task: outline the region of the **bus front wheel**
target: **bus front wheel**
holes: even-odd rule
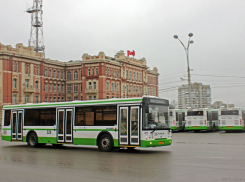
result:
[[[114,147],[112,138],[108,134],[104,134],[100,137],[98,145],[99,149],[100,150],[104,152],[110,152],[113,148]]]
[[[37,136],[33,131],[28,137],[28,145],[33,148],[37,147],[38,145],[38,140]]]

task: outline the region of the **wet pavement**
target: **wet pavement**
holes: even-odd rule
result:
[[[45,181],[49,182],[56,181],[120,181],[124,182],[129,181],[196,181],[245,181],[245,133],[205,132],[195,133],[191,132],[181,133],[176,133],[173,133],[173,144],[169,147],[165,147],[149,149],[138,149],[133,151],[125,150],[116,150],[110,153],[101,152],[95,147],[90,148],[82,146],[71,146],[67,145],[60,148],[55,148],[49,145],[39,148],[29,148],[26,143],[8,142],[0,140],[0,182],[10,182],[15,181],[22,182]]]

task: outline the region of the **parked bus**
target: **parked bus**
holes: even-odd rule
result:
[[[245,130],[244,124],[245,116],[245,108],[230,108],[226,109],[222,108],[223,109],[219,109],[219,130],[227,131],[230,130]]]
[[[171,129],[171,130],[184,131],[185,131],[185,120],[186,110],[176,109],[170,109],[169,112],[169,121],[170,119],[169,125]]]
[[[218,109],[211,109],[202,108],[198,109],[188,109],[186,113],[186,119],[185,130],[190,130],[194,131],[207,130],[215,131],[218,130]]]
[[[64,144],[85,145],[92,145],[97,146],[102,151],[110,152],[113,148],[128,147],[157,147],[171,145],[172,141],[172,136],[171,131],[168,125],[168,113],[169,101],[153,97],[143,97],[139,98],[112,99],[102,100],[77,101],[69,102],[45,103],[35,104],[13,105],[4,106],[3,113],[2,140],[20,142],[27,142],[30,147],[35,147],[47,144],[60,145]]]

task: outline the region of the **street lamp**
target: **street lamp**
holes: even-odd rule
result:
[[[178,35],[176,35],[172,36],[176,39],[178,39],[180,43],[181,43],[185,50],[187,58],[187,65],[188,67],[187,66],[188,74],[188,81],[189,97],[189,107],[192,107],[191,98],[191,87],[190,74],[189,59],[189,48],[190,44],[194,43],[194,41],[189,39],[193,36],[193,33],[189,33],[189,38],[187,47],[185,47],[185,45],[181,42],[183,41],[179,40]]]

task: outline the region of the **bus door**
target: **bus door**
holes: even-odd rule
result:
[[[57,143],[72,143],[73,139],[73,129],[74,113],[74,109],[72,108],[58,108],[57,111]]]
[[[179,126],[182,126],[182,120],[183,122],[182,113],[178,113],[178,118]]]
[[[22,141],[22,134],[23,118],[23,111],[21,110],[15,110],[17,111],[12,111],[11,116],[11,140],[14,141]]]
[[[139,145],[139,134],[140,130],[139,117],[139,106],[132,106],[128,107],[118,107],[120,108],[119,111],[119,145],[123,146],[135,146]]]
[[[211,111],[207,111],[207,119],[209,122],[209,126],[212,126],[212,112]]]

